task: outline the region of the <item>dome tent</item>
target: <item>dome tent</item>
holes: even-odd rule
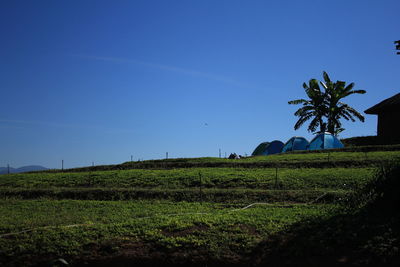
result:
[[[308,150],[313,150],[328,149],[339,148],[343,148],[344,146],[339,140],[339,139],[332,134],[327,132],[323,133],[321,133],[315,136],[310,143],[308,147]]]
[[[269,142],[264,142],[260,144],[259,144],[255,149],[252,154],[252,156],[262,155],[262,153],[266,148],[269,144]]]
[[[257,146],[255,150],[253,151],[252,156],[267,155],[279,153],[282,151],[282,148],[284,144],[282,142],[278,140],[275,140],[271,142],[264,142]]]
[[[282,149],[282,152],[285,152],[299,150],[307,150],[307,148],[309,144],[308,140],[303,137],[293,136],[295,137],[290,138],[285,144]]]

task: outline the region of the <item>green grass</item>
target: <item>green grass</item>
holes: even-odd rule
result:
[[[329,152],[329,150],[325,150],[318,153],[292,153],[271,155],[270,157],[266,156],[257,157],[249,158],[249,160],[259,161],[260,160],[265,160],[268,158],[269,161],[279,161],[277,162],[286,161],[298,161],[317,162],[328,161],[328,160],[333,162],[338,161],[376,161],[376,162],[388,160],[392,160],[395,158],[400,158],[400,151],[382,151],[360,152]]]
[[[150,202],[79,201],[69,200],[56,201],[52,200],[1,200],[0,205],[0,211],[2,215],[0,222],[0,259],[3,264],[12,262],[16,264],[26,263],[38,257],[51,259],[61,257],[73,262],[78,257],[81,261],[90,246],[90,253],[115,253],[127,243],[145,243],[167,253],[186,248],[196,251],[201,251],[210,257],[216,259],[235,257],[248,253],[256,246],[259,241],[271,234],[282,230],[294,223],[318,217],[328,216],[335,206],[329,205],[295,205],[287,207],[276,205],[257,206],[244,210],[235,210],[240,206],[227,206],[209,203],[165,202],[166,201]],[[2,236],[8,233],[16,233],[8,236]],[[31,231],[18,233],[24,230]]]
[[[373,168],[331,168],[321,169],[317,168],[294,169],[282,168],[276,173],[276,169],[272,168],[263,169],[259,168],[250,169],[240,168],[180,168],[182,169],[162,170],[133,170],[111,171],[102,171],[86,173],[79,172],[73,173],[45,173],[13,174],[0,176],[0,188],[11,187],[38,188],[61,187],[83,187],[126,188],[158,188],[163,189],[196,188],[200,186],[200,177],[202,187],[207,188],[243,188],[266,189],[274,189],[276,184],[276,174],[278,175],[278,182],[281,189],[313,189],[318,188],[341,189],[354,189],[366,183],[372,176],[373,172]]]
[[[126,162],[122,164],[112,165],[103,165],[91,167],[78,168],[67,170],[67,172],[83,172],[113,170],[136,169],[161,169],[184,168],[205,168],[216,167],[220,168],[224,167],[263,168],[277,167],[282,168],[286,167],[293,168],[302,168],[306,167],[311,168],[342,167],[373,167],[380,165],[384,162],[393,160],[400,159],[400,145],[389,146],[381,151],[371,150],[370,147],[357,148],[357,151],[326,150],[320,151],[299,151],[288,153],[251,157],[234,160],[219,158],[208,157],[202,158],[178,158],[158,160],[151,160],[130,162]],[[49,170],[48,172],[59,172],[62,170]]]
[[[140,260],[149,259],[151,264],[164,263],[228,264],[235,263],[246,265],[254,262],[254,255],[266,254],[265,263],[277,255],[276,263],[280,262],[283,251],[288,251],[288,258],[295,259],[290,253],[307,253],[301,246],[312,236],[312,248],[327,254],[342,247],[342,243],[328,241],[331,235],[341,240],[360,241],[350,247],[357,250],[362,246],[369,246],[374,251],[381,251],[380,245],[394,246],[384,250],[387,256],[395,250],[398,242],[394,233],[398,233],[397,221],[388,224],[393,230],[381,231],[381,216],[376,216],[376,222],[368,224],[369,215],[354,217],[357,213],[347,213],[342,209],[345,202],[353,199],[352,194],[374,181],[375,167],[400,158],[400,151],[383,151],[357,152],[332,151],[328,152],[286,154],[233,160],[212,158],[176,159],[127,163],[117,165],[71,170],[5,175],[0,175],[0,265],[13,265],[48,264],[52,260],[62,257],[72,264],[100,264],[119,265],[118,259],[128,259],[130,264],[140,264]],[[390,240],[386,242],[368,241],[381,233]],[[362,241],[355,238],[346,238],[354,231],[358,234],[367,233]],[[242,210],[236,209],[255,202],[269,203]],[[399,187],[388,185],[397,197]],[[364,223],[369,226],[368,230],[355,229]],[[319,245],[319,237],[326,239]],[[371,252],[374,256],[382,254]]]
[[[342,204],[338,212],[331,217],[325,218],[317,218],[306,223],[297,223],[260,245],[254,254],[262,255],[261,266],[265,266],[272,262],[278,262],[282,265],[295,266],[337,266],[338,262],[350,266],[400,266],[400,216],[399,212],[400,206],[400,164],[399,162],[381,166],[376,175],[362,190],[358,190],[349,200],[346,204]]]
[[[141,199],[165,199],[179,201],[239,202],[246,203],[258,201],[283,201],[306,202],[312,201],[322,194],[327,194],[323,201],[334,202],[361,187],[372,178],[375,169],[369,168],[332,168],[278,169],[277,173],[275,168],[180,168],[168,170],[133,170],[63,173],[38,173],[5,175],[0,178],[0,198],[13,197],[32,199],[43,197],[58,199],[116,200]]]
[[[338,161],[362,161],[369,160],[373,161],[390,160],[394,158],[400,158],[400,151],[382,151],[360,152],[339,152],[333,151],[326,150],[313,153],[285,153],[277,154],[266,156],[260,156],[252,157],[241,159],[238,161],[249,162],[258,162],[262,161],[277,162],[291,162],[295,161],[318,162],[328,161],[328,160],[333,162]]]
[[[42,198],[57,199],[97,200],[159,200],[182,201],[198,202],[205,201],[223,203],[239,203],[246,204],[254,202],[280,202],[282,201],[300,203],[336,203],[348,198],[352,191],[346,190],[331,190],[323,189],[301,190],[273,190],[251,189],[175,189],[135,189],[113,188],[57,188],[37,189],[15,188],[5,188],[0,190],[0,197],[4,199],[10,198],[27,199],[38,199]]]
[[[302,167],[317,167],[322,164],[337,166],[369,166],[379,164],[383,161],[387,161],[400,159],[400,151],[376,151],[354,152],[334,151],[324,150],[322,151],[313,151],[307,152],[303,151],[297,152],[277,154],[265,156],[256,156],[233,160],[229,159],[208,157],[202,158],[184,158],[157,160],[152,160],[137,162],[126,162],[120,165],[112,166],[118,169],[131,168],[142,168],[143,166],[156,168],[199,167],[212,167],[235,166],[253,167],[262,166],[276,166],[280,167],[289,166],[297,166],[305,165]],[[79,169],[83,171],[91,168]]]

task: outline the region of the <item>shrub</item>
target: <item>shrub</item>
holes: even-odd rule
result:
[[[350,206],[358,208],[363,207],[369,210],[373,210],[380,213],[392,213],[400,208],[400,162],[394,162],[382,163],[377,170],[374,178],[350,198]]]

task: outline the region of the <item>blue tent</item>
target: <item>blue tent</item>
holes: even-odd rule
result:
[[[313,150],[328,149],[339,148],[343,148],[344,146],[335,136],[327,132],[323,133],[321,133],[314,137],[310,143],[308,147],[308,150]]]
[[[281,152],[285,152],[299,150],[307,150],[309,143],[304,137],[300,137],[297,136],[290,138],[283,147]]]
[[[276,141],[268,142],[264,142],[257,146],[255,150],[253,151],[252,155],[254,156],[263,155],[267,155],[279,153],[282,151],[283,144],[284,143],[278,140],[274,140]]]

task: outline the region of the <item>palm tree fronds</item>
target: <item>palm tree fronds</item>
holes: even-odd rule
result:
[[[288,104],[296,104],[307,103],[308,101],[304,99],[300,99],[296,100],[288,101]]]
[[[306,121],[312,117],[312,115],[308,114],[308,115],[301,117],[300,118],[296,123],[294,127],[295,130],[299,129]]]
[[[324,70],[323,72],[323,76],[324,80],[327,85],[331,83],[331,81],[328,75]]]
[[[325,71],[323,71],[323,81],[319,81],[315,79],[310,79],[308,83],[303,83],[304,90],[309,99],[300,99],[289,101],[288,104],[301,104],[302,106],[293,114],[299,118],[294,127],[296,130],[302,126],[306,121],[312,119],[308,127],[308,131],[315,132],[319,126],[320,131],[328,131],[336,134],[343,130],[340,119],[350,120],[353,122],[357,119],[364,122],[364,117],[357,111],[353,108],[342,102],[340,100],[352,94],[363,94],[367,92],[364,90],[353,90],[355,83],[351,83],[346,86],[346,81],[339,81],[333,82]]]

